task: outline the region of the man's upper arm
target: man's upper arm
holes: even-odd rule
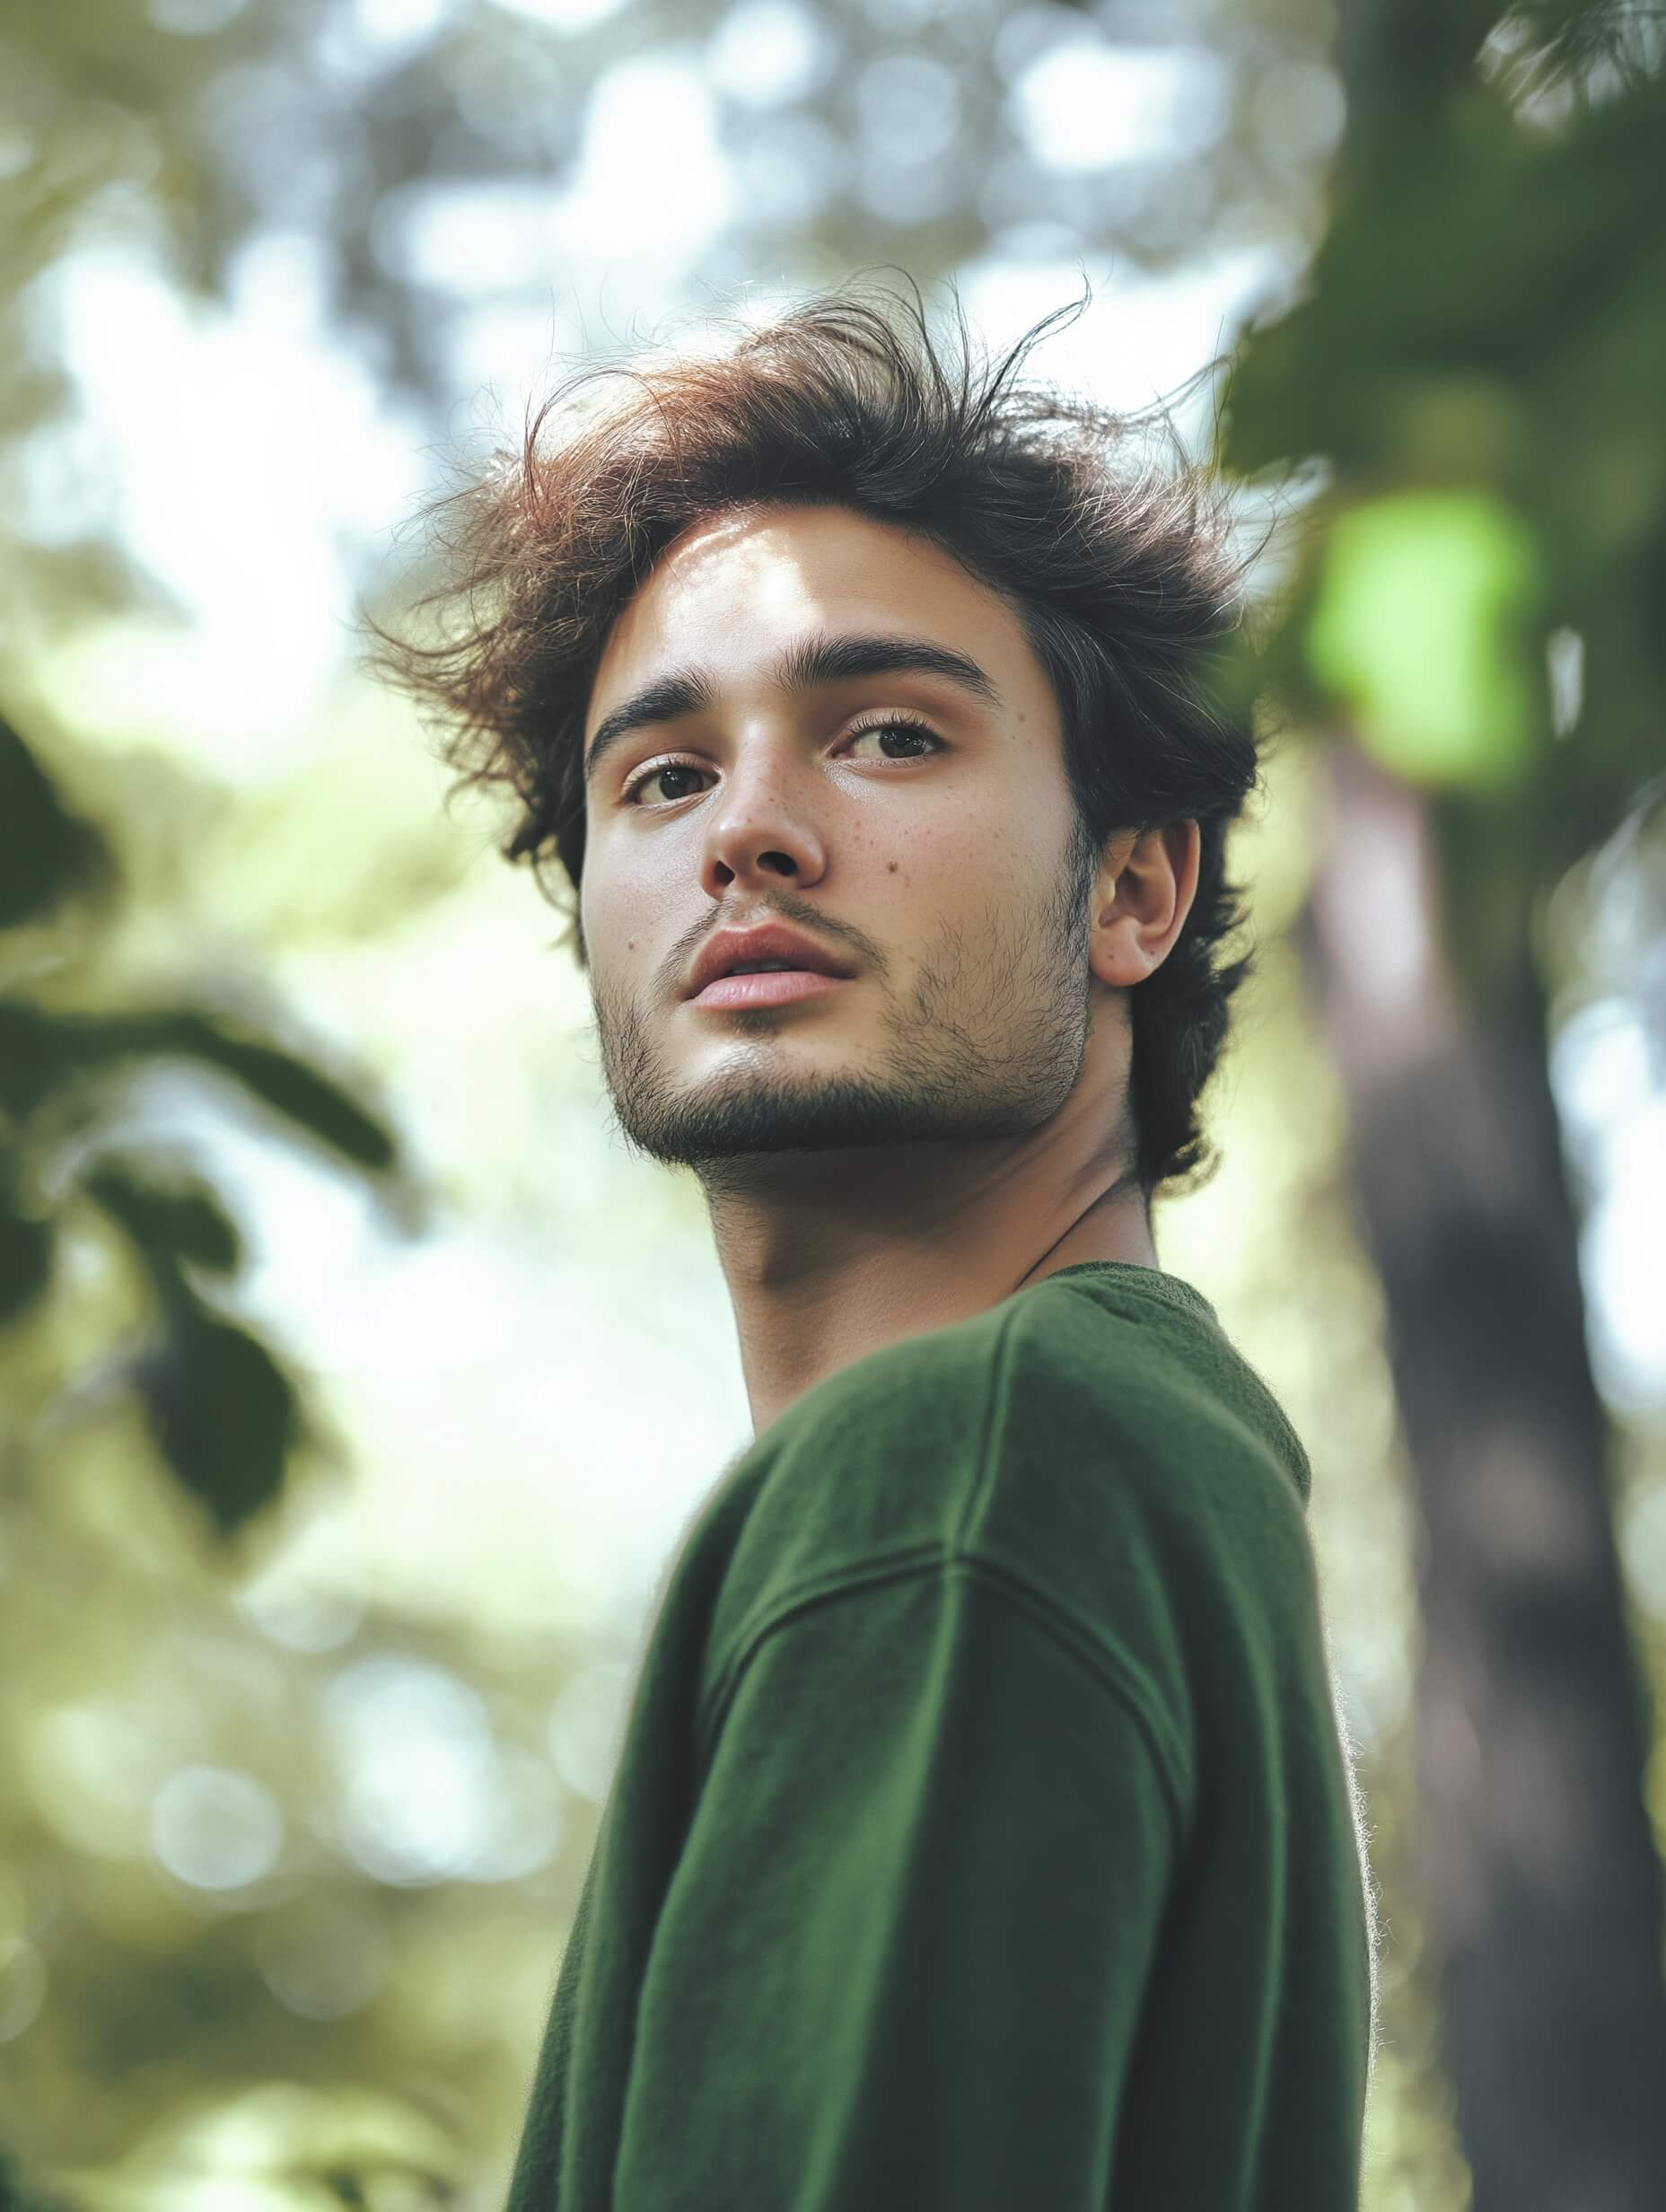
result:
[[[747,2205],[778,2212],[997,2211],[1032,2202],[1057,2212],[1101,2212],[1111,2169],[1118,2119],[1179,1842],[1165,1771],[1131,1702],[1048,1621],[1045,1602],[961,1562],[899,1572],[804,1602],[752,1639],[725,1696],[695,1819],[664,1900],[642,1988],[616,2182],[617,2212]]]

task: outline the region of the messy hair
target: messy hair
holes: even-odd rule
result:
[[[1163,962],[1131,990],[1133,1172],[1148,1203],[1157,1186],[1214,1169],[1197,1108],[1228,1034],[1229,1000],[1252,963],[1250,952],[1226,963],[1222,944],[1243,924],[1242,894],[1224,875],[1225,835],[1258,782],[1257,748],[1247,710],[1230,707],[1215,676],[1243,612],[1243,561],[1235,556],[1219,481],[1172,449],[1161,457],[1137,434],[1149,423],[1017,375],[1032,345],[1079,301],[1042,318],[996,366],[976,359],[957,295],[958,358],[935,344],[918,294],[869,305],[843,287],[808,299],[761,325],[743,319],[729,349],[579,368],[530,415],[521,443],[429,510],[443,580],[416,604],[438,629],[425,643],[372,622],[373,667],[415,699],[443,734],[442,758],[465,786],[508,786],[518,811],[502,856],[540,865],[553,856],[566,878],[551,902],[569,917],[563,942],[588,967],[578,901],[586,831],[582,749],[592,680],[612,625],[662,554],[688,527],[721,511],[761,505],[833,504],[928,538],[1012,607],[1058,702],[1074,829],[1065,866],[1083,888],[1112,834],[1197,820],[1201,836],[1200,879],[1186,924]],[[622,379],[617,405],[598,406],[596,386]]]

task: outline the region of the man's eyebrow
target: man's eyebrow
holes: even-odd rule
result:
[[[912,672],[935,674],[955,683],[980,702],[1001,710],[1005,702],[987,672],[969,656],[929,640],[876,634],[814,636],[790,647],[768,671],[768,681],[777,689],[794,695],[845,680]],[[690,668],[660,677],[632,695],[601,719],[591,742],[584,770],[587,784],[594,777],[606,752],[636,729],[712,709],[716,689],[706,671]]]

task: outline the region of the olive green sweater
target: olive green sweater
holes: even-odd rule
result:
[[[507,2212],[1355,2212],[1375,2008],[1375,1923],[1356,1786],[1335,1704],[1306,1514],[1310,1467],[1289,1423],[1193,1286],[1132,1263],[1066,1267],[969,1320],[871,1354],[805,1392],[728,1468],[682,1543],[644,1650],[618,1764],[562,1966],[530,2094]]]

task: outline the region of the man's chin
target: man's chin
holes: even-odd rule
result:
[[[673,1101],[653,1102],[639,1096],[615,1105],[615,1119],[627,1143],[665,1164],[698,1168],[751,1159],[824,1154],[918,1141],[942,1133],[941,1109],[930,1102],[900,1096],[864,1084],[823,1080],[811,1086],[731,1083]]]

